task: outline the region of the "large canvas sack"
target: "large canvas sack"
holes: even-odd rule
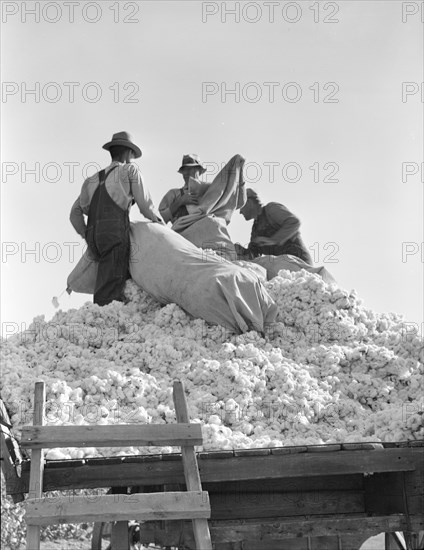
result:
[[[266,325],[274,322],[278,312],[277,307],[256,275],[248,270],[218,257],[208,255],[177,233],[162,225],[149,222],[138,222],[130,225],[131,251],[130,272],[133,279],[139,286],[162,303],[175,303],[196,318],[201,318],[210,323],[221,325],[238,333],[254,329],[264,333]]]
[[[275,321],[278,312],[277,307],[259,280],[256,274],[221,258],[209,255],[189,242],[184,237],[161,225],[150,222],[139,222],[130,225],[131,249],[130,272],[133,279],[138,285],[162,303],[175,303],[192,315],[213,324],[218,324],[238,333],[253,329],[261,332],[265,331],[265,326]],[[72,291],[93,294],[96,280],[98,264],[86,252],[67,279],[68,292]]]
[[[233,243],[230,237],[225,219],[209,215],[195,222],[180,233],[186,239],[196,246],[203,249],[212,249],[225,258],[231,261],[237,259],[237,254]]]
[[[69,294],[73,291],[79,293],[94,294],[98,268],[98,264],[91,255],[88,248],[87,248],[80,260],[68,277],[67,282],[67,291]]]
[[[301,259],[295,256],[286,254],[286,255],[275,256],[271,255],[264,255],[250,261],[265,268],[267,272],[267,278],[269,280],[277,276],[280,270],[300,271],[302,268],[309,272],[318,274],[327,283],[335,283],[336,281],[328,271],[323,266],[315,267],[311,266]]]
[[[246,191],[241,184],[243,181],[243,169],[245,160],[242,156],[237,154],[224,166],[214,179],[212,183],[204,187],[198,204],[192,208],[188,209],[189,214],[181,217],[176,220],[172,227],[174,231],[181,233],[193,224],[206,216],[212,215],[225,221],[227,225],[230,223],[234,211],[242,207],[246,200]]]

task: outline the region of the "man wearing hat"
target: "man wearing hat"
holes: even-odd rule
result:
[[[277,256],[285,254],[293,255],[312,265],[312,259],[299,233],[300,223],[298,218],[287,209],[284,205],[274,202],[264,205],[261,202],[257,193],[251,189],[246,189],[247,201],[240,211],[246,220],[254,220],[249,247],[245,249],[239,245],[236,245],[237,253],[242,257],[247,257],[252,259],[261,255],[273,255]]]
[[[207,170],[202,164],[197,154],[187,154],[183,156],[181,168],[177,171],[183,175],[184,183],[184,187],[177,189],[172,189],[165,194],[159,205],[159,211],[165,223],[169,222],[173,223],[179,218],[188,214],[187,205],[194,205],[198,204],[198,199],[196,195],[189,192],[189,183],[190,179],[194,180],[201,184],[198,177]]]
[[[100,306],[107,305],[114,300],[122,301],[124,285],[129,275],[128,271],[130,254],[129,223],[129,211],[132,205],[136,203],[142,215],[155,222],[163,223],[153,204],[149,193],[145,186],[138,166],[130,162],[134,159],[141,157],[142,153],[139,147],[134,144],[129,133],[124,131],[114,134],[111,141],[102,146],[111,153],[111,165],[85,180],[80,195],[71,208],[70,221],[74,228],[86,241],[90,252],[98,263],[98,272],[93,301]],[[87,225],[83,216],[88,216]]]

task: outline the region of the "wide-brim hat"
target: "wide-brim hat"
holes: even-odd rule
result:
[[[182,160],[182,164],[178,171],[181,174],[184,168],[195,167],[199,168],[202,175],[205,171],[206,173],[206,169],[203,165],[198,155],[196,154],[188,154],[184,155]]]
[[[113,134],[112,140],[107,143],[103,145],[103,149],[108,150],[114,146],[123,146],[133,150],[135,154],[135,158],[138,158],[142,156],[142,152],[140,148],[133,142],[130,134],[125,131],[124,131]]]

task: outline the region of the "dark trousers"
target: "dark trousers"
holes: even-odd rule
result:
[[[123,291],[125,283],[129,276],[128,268],[129,264],[130,249],[129,236],[127,231],[122,231],[120,236],[107,233],[96,234],[91,237],[87,235],[90,249],[98,262],[98,271],[93,299],[93,302],[101,306],[106,305],[115,300],[119,301],[123,301]]]

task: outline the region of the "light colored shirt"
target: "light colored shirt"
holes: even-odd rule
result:
[[[172,189],[167,192],[162,199],[159,205],[159,211],[165,223],[169,222],[174,223],[177,218],[176,213],[173,216],[170,208],[173,203],[181,196],[181,188],[177,189]]]
[[[105,170],[106,174],[115,166],[117,166],[106,179],[105,183],[106,189],[112,199],[118,206],[124,210],[128,210],[134,200],[143,216],[150,220],[162,222],[159,214],[155,208],[149,192],[144,185],[141,173],[137,165],[132,163],[125,164],[118,161],[113,161]],[[99,174],[97,173],[84,181],[80,195],[72,206],[70,214],[70,219],[71,223],[77,232],[84,238],[87,226],[84,219],[84,215],[88,215],[90,203],[95,192],[99,184]]]

